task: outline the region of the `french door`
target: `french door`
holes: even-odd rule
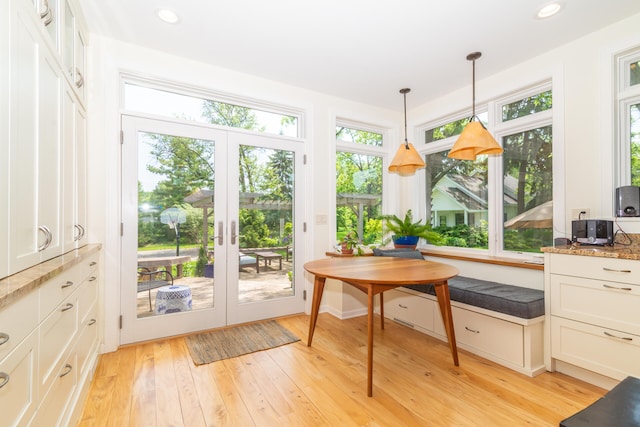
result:
[[[122,314],[121,343],[129,343],[290,314],[304,312],[301,243],[302,229],[302,144],[294,140],[258,135],[249,132],[219,129],[206,125],[123,115],[122,176],[121,310]]]

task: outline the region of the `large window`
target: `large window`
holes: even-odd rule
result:
[[[383,131],[361,124],[338,121],[336,129],[336,243],[349,233],[355,234],[362,243],[369,244],[382,241],[382,226],[380,218],[382,207],[382,199]]]
[[[616,164],[621,165],[621,169],[618,173],[618,186],[629,185],[640,186],[640,47],[617,57],[616,65],[618,78],[617,93],[618,107],[617,111],[618,119],[618,133],[619,147],[618,154],[619,158]]]
[[[493,254],[505,252],[540,252],[541,247],[551,245],[553,237],[552,114],[552,95],[549,83],[491,102],[478,116],[504,148],[503,155],[494,157],[480,156],[474,161],[448,159],[447,154],[469,119],[452,117],[437,123],[426,124],[421,130],[425,137],[422,149],[427,165],[425,171],[425,209],[434,229],[442,235],[445,246],[486,250]]]

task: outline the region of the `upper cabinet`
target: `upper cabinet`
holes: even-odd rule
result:
[[[68,0],[9,0],[8,17],[1,30],[8,36],[9,42],[0,44],[3,59],[0,71],[8,76],[7,97],[2,97],[0,104],[6,112],[8,129],[2,128],[2,136],[8,139],[8,144],[2,144],[0,156],[8,166],[0,171],[0,179],[9,183],[0,187],[0,218],[0,246],[0,278],[17,272],[86,244],[86,108],[84,102],[84,40],[79,30],[77,17]]]
[[[63,41],[61,54],[63,61],[63,67],[70,80],[72,85],[80,98],[84,100],[85,48],[85,44],[84,37],[79,28],[78,22],[72,6],[68,0],[61,0],[64,4],[64,23],[62,39]]]

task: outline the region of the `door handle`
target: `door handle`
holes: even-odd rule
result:
[[[236,231],[236,221],[234,220],[235,221],[231,221],[231,244],[234,245],[236,244],[236,240],[237,236]]]
[[[219,245],[223,245],[223,236],[224,230],[223,223],[221,220],[218,224],[218,231],[217,236],[214,236],[213,239],[218,239],[218,243]]]

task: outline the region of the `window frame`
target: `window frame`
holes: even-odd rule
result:
[[[555,103],[562,93],[557,88],[552,77],[543,81],[520,88],[476,106],[477,115],[487,112],[488,118],[486,127],[501,145],[504,137],[512,134],[550,125],[552,126],[553,160],[553,200],[563,200],[561,190],[564,181],[559,174],[563,159],[562,150],[563,144],[561,139],[556,140],[561,124],[556,124],[562,103]],[[504,226],[503,228],[504,209],[502,201],[503,189],[503,163],[502,156],[488,156],[487,173],[488,207],[488,249],[445,246],[441,247],[429,246],[430,250],[439,250],[454,251],[470,254],[486,255],[520,259],[529,259],[539,254],[535,253],[510,251],[504,250]],[[553,108],[502,122],[502,107],[513,102],[542,93],[552,90]],[[424,133],[430,129],[471,115],[470,109],[419,125],[416,130],[423,143],[419,144],[418,151],[423,156],[449,150],[457,139],[457,135],[439,141],[424,143]],[[560,214],[565,210],[557,207],[558,203],[554,203],[553,231],[564,233],[563,218]],[[423,175],[420,180],[421,194],[426,195],[426,181]],[[426,211],[425,200],[419,208],[423,218]]]
[[[614,140],[616,141],[614,151],[615,178],[614,187],[618,187],[631,185],[631,149],[630,106],[640,104],[640,84],[630,85],[630,65],[631,63],[640,61],[640,45],[614,56],[614,66],[616,70],[614,74],[615,81],[613,85],[615,89],[615,133]]]
[[[337,159],[337,152],[343,152],[362,155],[381,157],[382,163],[382,189],[381,214],[387,211],[387,188],[389,184],[388,173],[384,173],[390,161],[388,150],[391,132],[391,129],[364,122],[337,116],[336,115],[332,129],[334,148],[332,158],[332,165],[333,171],[332,176],[333,182],[332,189],[333,195],[332,199],[333,201],[331,219],[332,231],[334,240],[338,233],[336,220],[337,212],[336,163]],[[335,135],[337,127],[344,127],[366,132],[376,133],[382,135],[382,142],[381,146],[377,146],[353,143],[348,141],[338,140]]]

